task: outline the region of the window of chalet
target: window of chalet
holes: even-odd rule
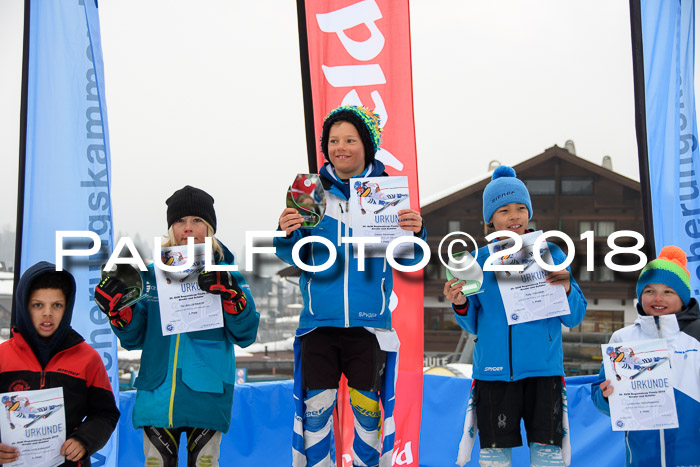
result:
[[[461,222],[458,220],[449,220],[448,223],[447,230],[448,234],[454,232],[461,231]]]
[[[590,178],[562,178],[561,183],[561,193],[564,195],[593,195],[593,180]]]
[[[582,234],[588,231],[593,231],[595,237],[601,237],[606,238],[615,232],[615,221],[579,221],[579,233]]]
[[[585,263],[579,267],[577,275],[574,277],[576,281],[581,282],[588,282],[592,281],[601,282],[611,282],[615,280],[614,276],[614,272],[608,268],[604,265],[598,266],[597,264],[593,271],[587,271]]]
[[[585,264],[584,264],[579,267],[578,273],[574,278],[576,281],[581,282],[588,282],[592,280],[592,271],[588,271]]]
[[[588,309],[582,323],[575,329],[581,332],[597,332],[610,333],[624,326],[624,310],[592,310]]]
[[[531,196],[532,195],[551,195],[555,194],[555,179],[525,179],[524,182]]]
[[[614,281],[614,271],[603,265],[595,268],[594,275],[596,281],[601,282],[610,282]]]
[[[445,268],[439,261],[436,263],[429,263],[425,266],[424,270],[425,270],[424,276],[426,280],[446,280]]]

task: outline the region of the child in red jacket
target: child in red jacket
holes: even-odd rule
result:
[[[21,277],[15,295],[16,315],[16,326],[10,339],[0,345],[0,393],[63,387],[66,423],[66,440],[61,448],[61,455],[67,459],[63,466],[90,466],[90,456],[105,445],[115,428],[120,415],[115,402],[106,370],[99,355],[70,325],[75,297],[76,284],[72,275],[66,271],[57,272],[53,263],[39,262],[27,270]],[[0,465],[16,461],[20,455],[16,448],[0,443]]]

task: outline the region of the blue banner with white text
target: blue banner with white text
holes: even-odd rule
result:
[[[67,258],[63,261],[64,267],[76,277],[77,289],[72,326],[101,355],[117,398],[118,374],[116,339],[105,316],[96,306],[93,300],[94,288],[100,278],[100,265],[106,262],[113,240],[112,215],[110,192],[110,157],[98,12],[95,0],[30,0],[30,15],[26,105],[27,121],[21,255],[21,272],[41,260],[56,262],[56,231],[93,231],[101,240],[101,250],[91,256]],[[111,441],[98,453],[92,456],[92,466],[117,465],[117,443],[116,432]],[[92,241],[78,237],[63,241],[63,249],[90,249]]]
[[[656,251],[667,245],[676,245],[687,253],[693,295],[700,296],[700,188],[697,181],[700,176],[700,161],[698,157],[697,125],[694,92],[694,78],[695,36],[694,26],[695,12],[693,0],[675,0],[671,1],[641,0],[640,5],[644,71],[644,82],[649,173],[653,225]]]

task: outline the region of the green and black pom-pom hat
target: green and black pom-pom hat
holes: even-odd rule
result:
[[[690,274],[686,267],[687,263],[687,258],[685,253],[681,248],[674,246],[666,246],[661,251],[656,259],[648,263],[641,271],[637,284],[636,291],[638,299],[641,301],[641,296],[644,289],[648,284],[657,283],[663,284],[673,289],[679,296],[685,308],[691,300]]]
[[[351,123],[357,130],[363,143],[365,155],[365,168],[374,161],[376,153],[379,149],[381,142],[381,135],[380,120],[379,116],[370,109],[363,106],[359,106],[343,105],[331,111],[324,120],[321,139],[321,150],[325,158],[330,162],[328,151],[328,142],[330,129],[335,123],[345,121]]]

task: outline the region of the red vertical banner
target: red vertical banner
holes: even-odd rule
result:
[[[376,157],[383,162],[389,175],[408,176],[412,209],[419,210],[419,200],[412,88],[409,5],[407,0],[304,0],[310,91],[305,108],[310,109],[308,100],[312,101],[314,138],[318,168],[324,162],[319,146],[323,118],[333,109],[341,105],[361,105],[371,108],[381,117],[382,143]],[[412,273],[394,273],[394,288],[391,301],[393,325],[400,338],[399,374],[396,388],[394,465],[418,465],[418,451],[422,398],[423,336],[423,292],[422,271]],[[351,450],[353,431],[352,414],[347,397],[339,396],[340,429],[338,433],[338,466],[351,466]]]

